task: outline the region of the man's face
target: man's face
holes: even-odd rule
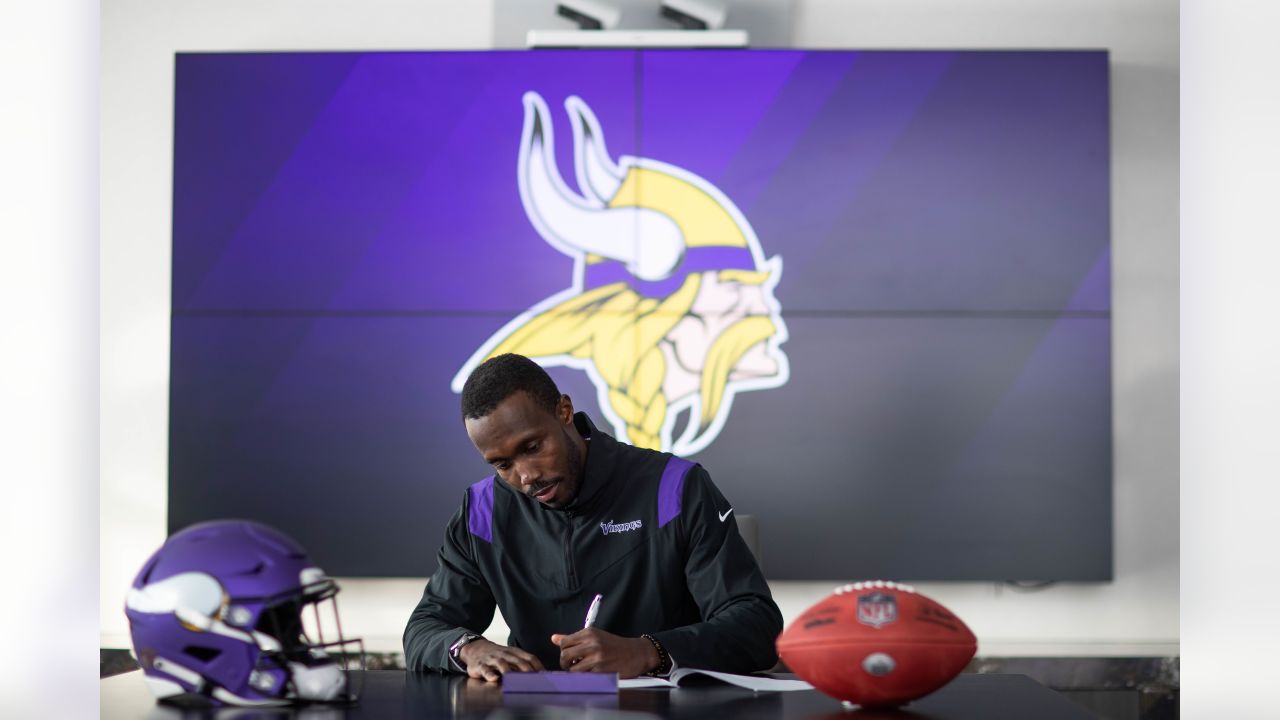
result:
[[[569,396],[562,396],[554,413],[537,404],[526,392],[518,391],[500,402],[492,412],[481,418],[468,418],[464,423],[469,437],[486,462],[494,468],[497,477],[517,491],[527,495],[552,508],[564,508],[576,498],[581,481],[583,457],[581,439],[573,423],[573,408]]]

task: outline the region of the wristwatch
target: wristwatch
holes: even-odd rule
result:
[[[479,639],[483,636],[469,632],[465,632],[457,641],[450,646],[449,651],[450,658],[459,669],[464,670],[466,669],[465,665],[460,658],[460,652],[463,647],[471,642]]]

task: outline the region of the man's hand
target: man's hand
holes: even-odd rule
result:
[[[660,660],[654,645],[644,638],[628,638],[615,635],[596,628],[588,628],[569,635],[553,634],[550,641],[561,648],[560,662],[563,669],[578,672],[617,672],[620,678],[633,678],[657,668]]]
[[[514,671],[540,671],[544,669],[539,659],[525,650],[497,644],[482,638],[464,645],[458,653],[459,659],[465,666],[469,677],[489,681],[499,681],[503,672]]]

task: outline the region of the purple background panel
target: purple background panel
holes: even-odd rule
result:
[[[709,181],[739,208],[766,254],[785,261],[776,295],[789,330],[790,382],[777,389],[740,393],[718,438],[695,456],[739,512],[759,516],[765,566],[776,579],[1104,580],[1111,577],[1110,167],[1108,61],[1104,52],[663,51],[181,54],[176,59],[169,528],[227,515],[253,518],[296,536],[332,575],[421,576],[431,573],[442,530],[473,482],[491,474],[467,439],[450,381],[474,351],[513,317],[570,286],[573,260],[544,242],[524,213],[516,177],[526,91],[546,99],[559,174],[576,190],[566,98],[579,96],[599,118],[611,158],[635,155],[674,165]],[[552,378],[608,432],[595,387],[582,371],[553,367]]]
[[[515,179],[523,111],[521,97],[527,89],[541,92],[557,115],[557,153],[568,180],[572,181],[572,137],[562,99],[575,92],[589,102],[606,128],[613,153],[634,153],[636,135],[633,90],[634,53],[500,53],[366,54],[347,60],[342,78],[326,76],[328,101],[289,126],[288,156],[256,171],[268,177],[254,202],[240,201],[234,209],[238,217],[213,233],[199,231],[199,217],[220,213],[245,191],[217,163],[222,154],[237,151],[244,131],[234,127],[209,134],[182,123],[206,105],[231,105],[254,116],[301,115],[301,110],[284,108],[297,55],[256,55],[272,72],[260,76],[249,62],[224,63],[221,55],[179,55],[178,130],[175,152],[181,202],[176,202],[175,242],[175,304],[178,309],[493,311],[509,313],[562,289],[573,263],[540,239],[523,212]],[[258,105],[239,100],[245,86],[257,87]]]
[[[1109,159],[1106,57],[1098,53],[859,53],[763,51],[753,53],[565,51],[314,56],[317,72],[302,72],[296,55],[180,55],[175,206],[175,307],[179,309],[295,309],[517,312],[567,286],[572,261],[539,239],[520,205],[515,175],[525,90],[537,90],[551,107],[561,174],[575,188],[565,97],[577,94],[597,112],[613,158],[632,153],[672,163],[709,180],[732,198],[754,226],[766,254],[789,258],[779,291],[790,311],[1059,309],[1109,244]],[[1110,298],[1103,285],[1084,310],[1107,311]]]

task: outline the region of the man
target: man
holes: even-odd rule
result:
[[[667,454],[625,445],[597,429],[536,363],[520,355],[502,354],[480,364],[468,378],[462,390],[462,412],[467,435],[496,474],[471,486],[448,526],[436,569],[407,625],[403,642],[409,669],[465,672],[472,677],[496,681],[504,671],[556,670],[618,672],[621,677],[668,673],[676,665],[742,673],[770,668],[776,661],[775,640],[782,628],[782,619],[756,562],[738,532],[732,508],[701,467]],[[491,621],[496,605],[512,630],[507,647],[477,636]],[[595,594],[603,595],[594,625],[584,629],[584,620]]]

